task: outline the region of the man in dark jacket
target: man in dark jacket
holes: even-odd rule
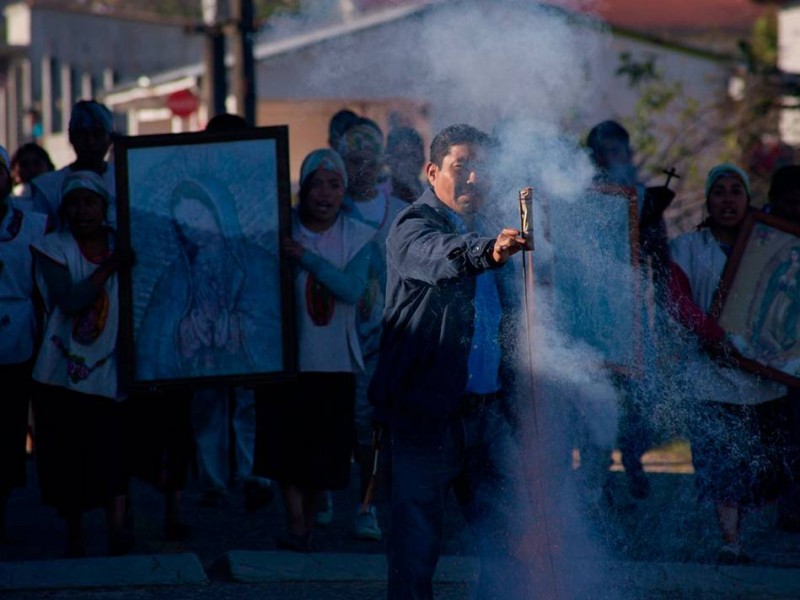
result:
[[[587,137],[587,145],[597,169],[596,180],[600,183],[608,183],[636,189],[638,205],[638,228],[640,255],[644,274],[652,283],[654,296],[660,306],[665,302],[666,283],[670,265],[666,226],[663,214],[675,197],[675,193],[666,186],[646,187],[639,181],[628,131],[616,121],[607,120],[593,126]],[[618,443],[631,497],[638,499],[646,498],[650,492],[650,483],[644,471],[642,456],[651,446],[656,435],[650,419],[653,404],[656,400],[655,383],[615,373],[613,380],[620,393],[620,417]],[[646,329],[642,341],[647,359],[652,361],[654,332]],[[613,501],[607,479],[604,492],[606,500]],[[646,314],[643,319],[646,325]]]
[[[380,360],[369,391],[377,420],[391,429],[392,499],[392,532],[389,543],[389,598],[432,598],[432,580],[438,559],[446,498],[451,486],[475,535],[483,563],[478,595],[512,597],[515,586],[521,593],[525,569],[521,561],[512,557],[518,551],[520,523],[513,515],[525,493],[512,438],[501,375],[503,303],[502,266],[524,246],[518,229],[507,228],[490,236],[480,211],[487,196],[490,138],[469,125],[453,125],[440,132],[433,140],[425,171],[430,186],[415,203],[398,214],[387,238],[387,292]]]

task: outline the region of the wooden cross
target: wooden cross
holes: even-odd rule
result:
[[[673,167],[669,170],[664,169],[663,171],[667,176],[667,180],[664,186],[668,188],[671,180],[673,177],[679,179],[680,177],[677,173],[674,167]]]

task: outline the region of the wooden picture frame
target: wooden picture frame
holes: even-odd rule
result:
[[[800,289],[800,227],[771,215],[755,212],[747,218],[743,225],[720,282],[712,313],[740,355],[735,358],[742,368],[788,385],[800,386]]]
[[[631,376],[639,375],[643,369],[642,320],[644,311],[641,288],[638,219],[638,192],[636,188],[597,183],[575,202],[562,202],[556,207],[551,207],[550,225],[554,254],[551,276],[555,316],[560,329],[568,338],[585,343],[598,353],[606,366],[614,372]]]
[[[291,232],[288,150],[288,127],[278,126],[227,132],[205,132],[119,137],[114,144],[114,161],[116,172],[119,243],[132,249],[137,259],[132,269],[120,275],[121,312],[120,379],[128,388],[197,385],[224,383],[240,385],[294,377],[296,370],[293,287],[290,268],[280,256],[280,240]]]

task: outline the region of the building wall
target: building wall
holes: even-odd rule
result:
[[[800,2],[788,2],[780,10],[778,20],[778,66],[782,71],[792,74],[800,74]],[[800,103],[796,97],[784,97],[782,102],[789,108],[781,111],[779,119],[779,129],[781,140],[793,146],[800,146]]]
[[[289,129],[290,175],[293,183],[297,183],[301,162],[310,151],[327,146],[329,120],[337,111],[346,108],[376,121],[386,134],[391,127],[391,123],[401,120],[406,124],[416,128],[428,143],[431,139],[428,124],[425,117],[427,108],[424,104],[407,100],[387,99],[356,99],[336,100],[323,98],[310,100],[274,101],[259,101],[257,111],[257,122],[258,126],[279,125],[287,125]]]
[[[778,67],[782,70],[791,73],[800,73],[800,2],[788,2],[780,10],[778,22]]]
[[[489,131],[507,119],[536,119],[548,124],[581,141],[592,125],[609,118],[622,120],[633,115],[642,92],[617,75],[621,53],[630,53],[638,62],[654,56],[656,67],[667,84],[679,83],[684,97],[703,109],[719,105],[726,97],[731,69],[729,64],[703,56],[636,40],[602,29],[565,23],[563,16],[494,6],[493,11],[484,10],[472,20],[461,11],[438,7],[402,21],[379,26],[294,51],[262,58],[257,64],[257,95],[262,101],[318,98],[371,101],[398,97],[424,104],[432,133],[453,122],[469,122]],[[669,109],[654,117],[664,135],[660,140],[664,148],[693,136],[702,152],[683,157],[682,164],[649,165],[657,171],[674,167],[685,176],[671,183],[678,191],[691,185],[691,194],[681,194],[671,209],[676,232],[685,230],[699,220],[702,203],[702,176],[718,161],[723,149],[723,139],[714,137],[725,117],[711,109],[696,123],[684,122],[685,101],[675,101]],[[653,177],[652,184],[663,184],[664,177]],[[693,182],[686,175],[689,170],[695,173]],[[455,29],[464,32],[459,36],[450,35]]]
[[[652,56],[664,82],[681,84],[685,96],[702,109],[719,104],[727,94],[730,64],[623,36],[602,28],[568,21],[564,16],[517,4],[482,6],[454,0],[427,8],[412,16],[355,31],[287,51],[287,39],[257,46],[256,86],[259,103],[258,124],[289,124],[293,178],[306,151],[325,144],[328,118],[342,106],[358,106],[357,112],[374,116],[385,127],[392,112],[424,129],[426,137],[453,122],[468,122],[489,131],[508,120],[527,119],[545,123],[559,134],[581,142],[591,126],[602,120],[631,117],[642,92],[617,75],[621,53],[628,53],[640,62]],[[690,183],[688,169],[703,175],[719,158],[722,142],[710,137],[675,164],[655,165],[656,169],[674,167],[685,176],[672,185],[680,192],[673,211],[680,231],[698,220],[702,198],[702,184]],[[709,109],[701,123],[682,123],[684,105],[677,102],[656,120],[665,133],[659,140],[664,148],[687,136],[713,131],[723,117]],[[541,156],[554,169],[569,171],[570,165],[556,164],[557,157]],[[694,186],[691,196],[681,193],[688,186]],[[650,183],[663,184],[660,174]]]
[[[14,98],[7,102],[5,136],[0,142],[13,148],[30,139],[31,130],[24,120],[26,112],[33,107],[40,112],[45,135],[41,141],[47,145],[49,136],[66,128],[70,107],[78,99],[97,96],[102,89],[112,84],[111,78],[128,79],[173,68],[196,60],[202,54],[202,39],[185,34],[182,27],[175,24],[137,21],[87,13],[62,11],[29,6],[25,3],[15,3],[5,9],[7,43],[24,46],[24,55],[5,64],[5,75],[14,79]]]
[[[619,53],[627,51],[639,56],[655,55],[667,79],[682,81],[688,92],[702,102],[710,101],[727,87],[728,66],[698,57],[611,35],[608,31],[574,27],[567,32],[560,17],[524,16],[515,19],[512,13],[494,19],[529,27],[531,44],[520,44],[512,55],[500,46],[496,55],[483,51],[469,39],[444,40],[440,46],[431,44],[439,31],[448,31],[447,24],[451,17],[446,9],[425,11],[422,16],[366,30],[289,53],[266,58],[258,62],[257,83],[259,98],[374,98],[397,97],[430,103],[432,128],[436,129],[456,120],[468,120],[489,128],[497,119],[525,113],[536,113],[547,119],[566,120],[588,125],[607,116],[629,114],[639,94],[614,74],[619,64]],[[453,54],[463,52],[465,64],[479,55],[491,72],[461,64],[457,56],[447,56],[439,61],[436,52],[450,44],[455,46]],[[544,33],[550,22],[562,29],[558,37],[548,40],[553,51],[532,41]],[[552,55],[563,50],[568,56],[557,57]],[[536,59],[539,51],[543,54],[543,62]]]

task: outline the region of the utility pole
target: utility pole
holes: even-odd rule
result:
[[[194,32],[201,33],[205,36],[204,53],[204,74],[203,94],[208,113],[208,118],[226,111],[225,106],[227,91],[225,60],[225,36],[222,22],[226,16],[226,0],[202,0],[203,23],[193,28]]]
[[[225,37],[220,26],[216,25],[206,29],[205,51],[204,56],[206,74],[205,78],[204,93],[209,114],[209,118],[226,111],[225,104],[227,93],[227,88],[225,62]]]
[[[255,126],[256,116],[255,81],[255,69],[253,52],[254,20],[253,0],[230,0],[231,12],[231,19],[233,27],[231,39],[231,52],[233,59],[231,82],[236,102],[237,111],[247,122],[251,126]]]

